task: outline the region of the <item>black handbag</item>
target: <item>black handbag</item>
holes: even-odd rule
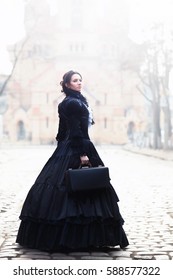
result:
[[[66,171],[66,184],[69,192],[88,191],[97,190],[106,188],[110,186],[110,182],[109,171],[108,167],[100,166],[98,167],[86,167],[78,169],[70,169]]]

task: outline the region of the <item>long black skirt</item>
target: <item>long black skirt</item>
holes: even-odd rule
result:
[[[119,211],[118,203],[119,199],[111,184],[108,188],[90,193],[68,193],[65,182],[65,173],[68,168],[78,168],[80,164],[80,159],[75,150],[71,149],[69,141],[63,141],[58,146],[43,168],[29,192],[25,200],[20,216],[21,221],[17,237],[16,242],[23,246],[42,250],[52,252],[64,250],[86,250],[92,247],[106,247],[119,245],[122,248],[128,246],[128,241],[122,226],[124,221]],[[85,149],[92,166],[104,165],[91,141],[85,140]]]

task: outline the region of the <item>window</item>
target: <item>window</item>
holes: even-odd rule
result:
[[[107,118],[104,118],[104,127],[106,130],[107,126]]]
[[[26,137],[26,132],[24,122],[20,120],[17,124],[17,140],[24,140]]]
[[[71,52],[75,54],[75,53],[79,53],[77,54],[82,53],[83,53],[85,49],[85,44],[82,42],[72,42],[74,43],[70,43],[69,47],[70,51]]]

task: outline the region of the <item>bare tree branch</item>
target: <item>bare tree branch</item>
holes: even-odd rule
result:
[[[152,99],[151,101],[146,95],[137,84],[136,87],[145,98],[151,103],[152,103]]]
[[[149,87],[150,87],[150,84],[146,82],[142,76],[141,76],[139,72],[137,72],[138,77],[139,77],[143,84],[144,84]]]
[[[18,52],[16,52],[16,48],[17,46],[15,43],[14,48],[14,59],[15,57],[11,72],[7,78],[4,82],[0,90],[0,96],[2,95],[6,88],[6,87],[10,80],[13,75],[15,69],[21,55],[24,48],[24,47],[30,38],[35,28],[37,23],[38,23],[39,18],[38,16],[37,20],[36,20],[34,25],[25,39],[22,43],[20,48]]]

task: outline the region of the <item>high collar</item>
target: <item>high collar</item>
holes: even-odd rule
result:
[[[66,96],[67,97],[71,97],[79,99],[88,107],[88,103],[86,99],[81,93],[81,92],[73,90],[69,88],[66,88],[64,92],[65,92]]]
[[[70,96],[76,98],[78,98],[79,99],[81,95],[81,92],[73,90],[69,88],[66,88],[65,94],[67,95],[65,96]]]

